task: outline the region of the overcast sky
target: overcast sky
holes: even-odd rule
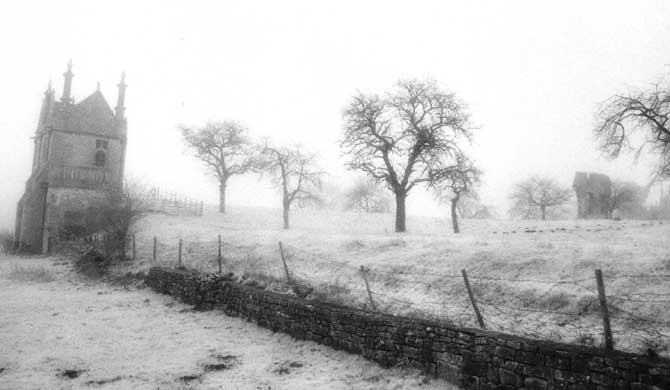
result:
[[[472,156],[485,172],[482,198],[505,214],[508,193],[514,181],[534,173],[551,175],[568,186],[576,170],[595,171],[645,184],[652,172],[648,160],[633,165],[629,158],[611,162],[599,156],[592,137],[593,115],[598,103],[615,93],[670,80],[670,3],[666,1],[539,2],[535,1],[443,1],[359,1],[322,2],[267,1],[167,2],[22,1],[4,4],[0,16],[1,70],[0,117],[0,227],[13,223],[15,207],[30,173],[34,133],[43,92],[50,78],[59,96],[62,91],[62,75],[70,58],[74,63],[73,95],[78,102],[95,90],[97,81],[112,108],[116,101],[116,87],[122,71],[126,70],[128,134],[127,175],[213,203],[217,202],[217,185],[183,147],[175,126],[180,123],[199,125],[209,120],[233,119],[246,123],[254,137],[268,137],[287,144],[298,142],[319,153],[322,167],[332,174],[332,181],[345,183],[348,179],[338,145],[342,130],[341,111],[354,91],[383,92],[401,77],[433,77],[466,102],[478,127]],[[229,188],[229,205],[279,206],[279,197],[266,181],[251,177],[233,180]],[[431,202],[432,196],[420,190],[409,196],[408,214],[448,213]]]

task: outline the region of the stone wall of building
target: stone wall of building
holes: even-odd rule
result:
[[[114,178],[118,179],[121,170],[122,158],[122,147],[121,140],[102,135],[79,134],[56,131],[52,133],[50,161],[57,165],[61,165],[87,167],[94,167],[96,148],[96,140],[107,141],[106,156],[106,164],[105,168],[114,174]]]
[[[20,223],[16,224],[17,229],[15,233],[16,237],[15,239],[20,246],[21,250],[29,252],[41,252],[43,235],[43,212],[45,208],[46,193],[47,191],[46,187],[36,185],[24,194],[19,204],[22,214],[20,217]]]
[[[238,316],[272,330],[362,355],[387,367],[401,363],[418,368],[467,389],[485,390],[588,389],[596,390],[613,389],[629,390],[648,389],[670,390],[670,361],[666,359],[651,359],[640,355],[558,343],[541,341],[500,333],[460,327],[444,323],[368,312],[316,301],[308,301],[226,281],[215,275],[156,267],[151,269],[145,279],[148,286],[161,293],[168,294],[184,302],[206,308],[216,308],[232,316]]]
[[[74,226],[78,226],[90,230],[95,223],[97,215],[97,210],[104,200],[105,196],[103,192],[99,190],[80,189],[76,188],[57,187],[55,188],[49,188],[47,199],[47,206],[45,223],[48,237],[57,237],[63,228]]]

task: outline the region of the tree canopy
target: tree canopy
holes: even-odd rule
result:
[[[257,157],[247,136],[247,128],[236,121],[224,121],[222,122],[209,122],[201,127],[193,128],[182,125],[179,126],[184,143],[194,152],[195,157],[205,164],[211,174],[215,176],[219,183],[219,193],[220,197],[219,212],[225,213],[226,190],[228,181],[233,175],[241,175],[254,169],[257,164]]]
[[[548,214],[554,211],[571,199],[572,195],[571,189],[562,186],[553,179],[536,175],[529,178],[516,184],[509,198],[513,201],[513,205],[510,210],[510,214],[524,219],[535,219],[539,218],[545,220]]]
[[[625,95],[615,95],[601,105],[596,115],[596,125],[594,129],[594,134],[599,144],[599,148],[610,158],[616,158],[623,152],[633,152],[636,158],[646,151],[658,154],[657,172],[660,177],[670,178],[670,90],[657,85],[651,89]]]
[[[469,114],[464,104],[454,94],[447,92],[435,81],[410,79],[397,82],[394,88],[383,95],[359,93],[354,95],[344,111],[344,135],[341,142],[341,149],[348,158],[346,165],[348,169],[362,171],[374,181],[385,184],[396,196],[396,232],[406,231],[405,216],[405,201],[409,192],[418,184],[430,185],[444,179],[447,171],[455,169],[457,155],[465,155],[459,141],[470,141],[472,128]]]

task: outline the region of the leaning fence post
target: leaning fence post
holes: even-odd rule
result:
[[[376,306],[372,296],[368,281],[366,276],[367,270],[361,265],[360,269],[365,285],[369,300],[372,308],[376,311]]]
[[[178,266],[181,266],[182,264],[182,239],[179,240],[178,255]]]
[[[132,240],[132,259],[135,260],[136,258],[136,235],[137,234],[133,233]]]
[[[157,238],[155,235],[153,238],[153,256],[152,256],[154,261],[156,260],[157,250]]]
[[[285,258],[282,242],[280,240],[278,243],[281,258],[285,272],[286,278],[289,283],[291,283],[292,282],[287,265]]]
[[[601,269],[596,269],[595,274],[597,285],[601,311],[602,315],[604,332],[605,344],[605,348],[608,350],[613,350],[613,340],[611,330],[608,310],[605,291],[602,273]]]
[[[478,321],[479,325],[481,329],[485,329],[485,325],[482,317],[473,294],[469,281],[466,270],[462,268],[462,274],[469,297]]]
[[[222,272],[222,265],[221,246],[221,235],[218,235],[218,258],[217,256],[218,264],[218,270],[221,275]]]

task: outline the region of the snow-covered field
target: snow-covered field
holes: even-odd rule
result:
[[[281,279],[284,273],[278,250],[278,240],[284,244],[288,266],[293,276],[316,287],[312,298],[324,298],[356,305],[369,305],[359,266],[369,267],[368,277],[376,305],[383,311],[448,319],[464,325],[476,325],[459,270],[467,269],[488,328],[554,340],[599,345],[602,338],[594,274],[595,269],[602,269],[610,305],[616,348],[643,352],[649,348],[667,354],[670,341],[670,223],[641,221],[545,221],[467,220],[461,222],[462,234],[451,233],[450,220],[444,217],[409,217],[407,234],[393,233],[393,215],[301,210],[292,210],[290,231],[281,230],[281,210],[232,207],[226,216],[207,209],[203,217],[176,217],[156,214],[146,217],[137,228],[137,259],[128,269],[145,269],[152,265],[152,239],[157,236],[158,264],[176,264],[179,238],[183,240],[182,263],[187,266],[216,272],[217,235],[222,235],[224,269],[262,278],[268,275]]]
[[[196,312],[166,296],[156,294],[146,289],[127,288],[82,280],[71,272],[69,263],[52,258],[20,258],[0,257],[0,389],[214,389],[290,389],[307,388],[330,389],[444,389],[455,388],[442,381],[425,378],[414,370],[396,369],[386,370],[357,356],[333,350],[311,342],[301,342],[215,311]]]

